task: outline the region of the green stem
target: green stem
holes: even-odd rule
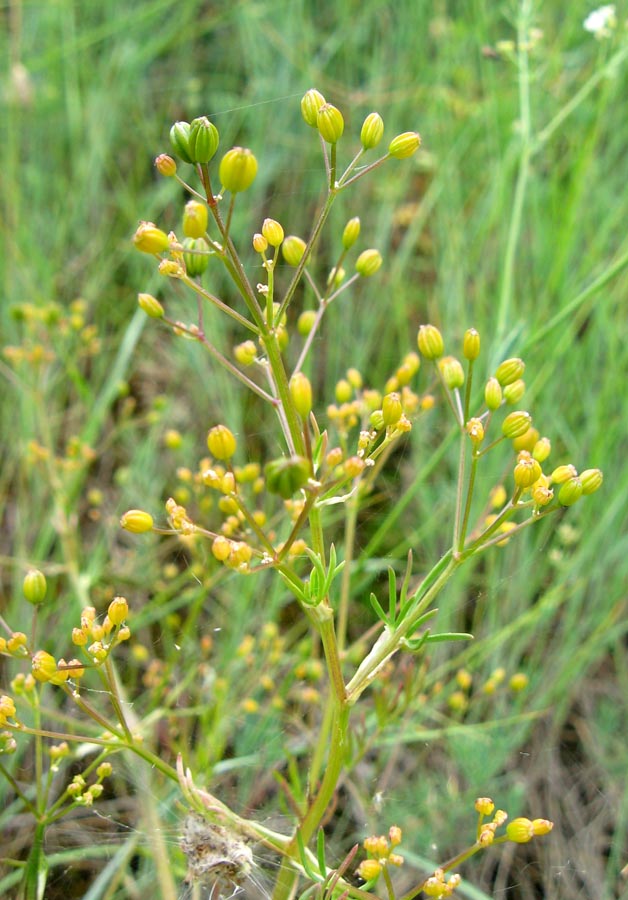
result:
[[[338,624],[337,628],[338,638],[338,649],[341,654],[346,643],[351,581],[351,567],[354,551],[358,510],[359,504],[355,494],[347,501],[345,511],[344,546],[344,557],[345,563],[342,573],[338,611]]]
[[[469,520],[472,500],[479,458],[474,449],[469,476],[464,513],[457,543],[455,548],[459,554],[463,549],[467,531]]]

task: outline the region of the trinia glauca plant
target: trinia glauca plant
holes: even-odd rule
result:
[[[195,507],[170,498],[161,517],[137,508],[124,513],[120,525],[133,534],[175,535],[190,546],[204,541],[211,549],[211,565],[230,577],[255,578],[269,570],[277,575],[313,637],[310,646],[322,648],[326,689],[312,744],[283,788],[295,820],[288,835],[239,815],[206,789],[196,786],[182,745],[176,760],[151,747],[151,736],[127,711],[114,662],[116,648],[131,637],[127,599],[116,596],[103,617],[87,606],[71,637],[81,659],[56,659],[9,625],[0,652],[25,663],[31,671],[17,676],[0,702],[1,751],[8,755],[27,734],[37,742],[37,789],[34,798],[15,781],[13,789],[37,823],[33,849],[23,872],[24,897],[37,897],[45,878],[44,836],[46,827],[72,808],[96,803],[113,768],[108,757],[124,749],[178,784],[186,809],[180,845],[187,859],[187,879],[196,895],[227,896],[253,875],[252,842],[272,850],[280,860],[272,895],[277,900],[299,896],[371,898],[380,880],[390,900],[397,896],[393,869],[402,863],[400,828],[364,839],[365,858],[357,864],[357,845],[335,869],[326,860],[323,828],[344,775],[356,762],[351,733],[352,714],[398,653],[421,655],[433,642],[471,638],[467,635],[433,632],[436,598],[458,568],[598,489],[603,481],[599,469],[577,470],[573,464],[549,465],[551,445],[522,406],[524,361],[508,357],[487,375],[481,371],[480,334],[471,326],[463,335],[456,355],[448,352],[440,329],[428,323],[419,326],[415,349],[408,349],[385,384],[368,384],[358,368],[349,368],[337,382],[333,402],[322,406],[312,357],[329,308],[363,279],[375,277],[383,262],[378,249],[358,249],[362,223],[351,217],[338,237],[336,259],[322,279],[314,255],[336,198],[385,165],[401,165],[421,147],[417,132],[399,133],[378,156],[385,126],[375,111],[364,120],[356,153],[344,169],[339,160],[345,122],[340,111],[313,88],[301,100],[302,116],[321,146],[326,191],[308,236],[286,235],[280,221],[266,217],[250,237],[262,280],[253,283],[232,232],[234,208],[255,180],[259,163],[250,148],[234,146],[214,165],[220,134],[207,116],[174,124],[169,134],[175,157],[162,154],[154,161],[160,175],[176,180],[189,194],[180,235],[143,221],[134,235],[135,248],[153,258],[162,277],[186,292],[195,304],[194,321],[178,321],[168,313],[169,301],[139,293],[139,307],[178,337],[196,342],[233,378],[234,388],[254,394],[254,401],[272,412],[281,454],[260,460],[223,420],[207,422],[207,451],[190,480]],[[357,520],[392,452],[414,427],[425,427],[441,391],[458,439],[458,478],[447,550],[428,572],[414,573],[411,553],[400,585],[394,567],[389,569],[388,596],[369,596],[376,623],[359,639],[348,630],[353,608],[369,599],[355,594],[352,580]],[[476,852],[503,841],[526,842],[551,830],[552,823],[543,818],[510,820],[489,798],[477,798],[477,829],[470,845],[405,891],[402,898],[450,896],[460,882],[457,866]],[[42,696],[51,686],[97,728],[86,734],[46,722]],[[50,778],[68,755],[70,741],[90,746],[95,756],[49,804]],[[227,318],[240,337],[232,349],[216,346],[203,324],[209,306]],[[485,482],[489,457],[503,459],[509,455],[507,479],[498,479],[478,515],[477,485]],[[45,599],[46,582],[42,572],[29,571],[24,583],[24,597],[36,607]],[[102,710],[81,689],[88,677],[103,689],[110,708]],[[229,277],[231,292],[216,292],[208,285],[218,268]],[[60,740],[49,750],[46,764],[42,740]],[[197,186],[188,183],[186,172],[199,178]],[[293,309],[311,297],[311,308]],[[339,538],[339,508],[345,516]]]

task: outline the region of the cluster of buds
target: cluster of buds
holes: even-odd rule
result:
[[[482,847],[487,847],[494,843],[496,830],[505,823],[508,817],[506,812],[502,810],[495,810],[494,802],[489,798],[483,797],[475,800],[475,808],[479,815],[477,830],[477,843]],[[504,836],[497,838],[499,842],[508,841],[518,843],[527,843],[535,837],[548,834],[553,829],[553,823],[547,819],[539,818],[532,820],[522,817],[517,817],[507,824]],[[492,821],[484,821],[486,816],[493,816]]]
[[[529,495],[535,513],[546,507],[556,498],[556,506],[571,506],[579,499],[598,490],[604,480],[600,469],[588,469],[579,474],[573,465],[561,465],[548,474],[544,473],[542,466],[551,454],[551,442],[534,427],[530,413],[524,410],[515,410],[507,414],[501,423],[501,436],[489,446],[483,446],[493,414],[501,407],[518,404],[524,395],[526,387],[523,377],[526,365],[521,358],[513,357],[503,361],[486,382],[484,392],[485,411],[462,422],[473,447],[474,457],[479,458],[501,440],[510,440],[517,457],[513,471],[514,486],[513,505]],[[417,337],[418,348],[423,357],[433,362],[444,385],[457,399],[457,410],[462,414],[459,392],[465,382],[465,373],[461,361],[452,356],[445,356],[444,340],[438,328],[429,324],[420,326]],[[480,336],[474,328],[464,333],[463,354],[471,369],[480,352]],[[500,530],[506,532],[514,527],[512,522],[500,522]],[[485,523],[489,528],[499,516],[490,516]],[[552,485],[558,485],[556,497]]]
[[[455,873],[446,877],[445,871],[441,868],[437,868],[433,874],[422,884],[422,890],[428,897],[441,898],[450,897],[461,882],[461,876]]]
[[[0,729],[8,724],[10,719],[16,722],[16,708],[13,699],[7,695],[0,695]],[[2,731],[0,734],[0,755],[6,754],[7,755],[14,753],[17,748],[17,743],[10,731]]]
[[[344,134],[344,119],[340,110],[326,101],[324,96],[317,89],[309,89],[301,100],[301,112],[306,123],[317,130],[323,141],[334,146]],[[378,112],[372,112],[366,116],[361,128],[360,137],[363,152],[373,149],[379,145],[384,135],[384,121]],[[385,157],[403,159],[413,155],[421,144],[420,134],[414,132],[406,132],[396,136],[391,140]]]
[[[107,613],[102,622],[96,620],[96,610],[92,607],[86,607],[82,610],[80,627],[74,628],[72,632],[72,640],[75,645],[83,648],[93,664],[97,666],[105,661],[114,647],[118,644],[129,639],[131,635],[130,629],[126,623],[129,611],[128,604],[124,597],[115,597],[109,605]],[[76,678],[76,672],[72,668],[72,675]]]
[[[83,774],[76,774],[66,789],[66,792],[74,804],[82,806],[91,807],[98,798],[102,795],[104,788],[102,783],[105,778],[110,776],[112,772],[112,765],[108,762],[103,762],[98,767],[96,771],[97,781],[88,785]]]
[[[369,837],[364,840],[363,846],[369,857],[362,861],[355,873],[367,882],[374,882],[378,879],[385,867],[390,865],[398,867],[403,864],[403,857],[394,851],[402,841],[402,830],[397,826],[391,826],[387,837],[383,835]]]

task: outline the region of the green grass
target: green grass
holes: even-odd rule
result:
[[[116,519],[129,506],[158,511],[177,485],[176,466],[196,467],[208,425],[220,418],[272,456],[271,423],[249,405],[197,347],[174,340],[134,310],[137,290],[161,291],[164,287],[128,241],[140,217],[177,229],[183,196],[173,183],[155,177],[151,159],[166,148],[171,122],[207,112],[221,131],[221,148],[239,141],[256,151],[260,174],[235,222],[244,248],[266,214],[281,220],[287,232],[303,233],[322,192],[318,144],[299,116],[299,97],[314,85],[342,109],[355,141],[364,115],[375,108],[384,115],[387,136],[416,127],[425,145],[415,162],[386,166],[335,208],[320,257],[351,215],[361,215],[364,245],[380,247],[386,266],[331,309],[315,386],[322,411],[348,361],[380,385],[414,344],[418,324],[434,321],[454,349],[471,324],[482,333],[485,374],[506,354],[521,353],[528,363],[526,397],[541,431],[553,435],[553,460],[603,468],[606,480],[599,494],[458,575],[440,599],[439,627],[474,631],[474,644],[435,651],[421,689],[431,698],[437,682],[450,693],[452,673],[466,666],[478,687],[463,722],[436,701],[413,705],[373,740],[381,753],[354,770],[332,829],[339,856],[358,838],[356,820],[380,831],[397,820],[409,850],[434,861],[455,850],[461,834],[473,834],[472,798],[489,793],[513,814],[548,814],[558,823],[552,836],[510,862],[521,898],[535,897],[535,878],[549,897],[618,897],[628,846],[625,756],[627,577],[625,430],[627,201],[625,188],[627,41],[597,42],[581,29],[586,7],[566,11],[555,3],[530,10],[530,21],[544,31],[522,80],[514,63],[482,51],[514,36],[529,4],[377,3],[243,2],[228,4],[145,2],[134,6],[106,0],[96,6],[59,2],[6,9],[5,55],[28,72],[29,96],[12,95],[9,74],[4,81],[2,120],[3,297],[0,314],[3,343],[18,346],[25,336],[56,348],[59,360],[46,371],[0,362],[2,617],[26,631],[20,587],[25,567],[36,564],[48,573],[53,601],[38,631],[51,653],[67,654],[71,629],[88,597],[98,607],[119,592],[138,610],[133,632],[199,714],[199,724],[164,714],[165,697],[142,689],[143,664],[128,654],[124,669],[140,715],[163,716],[226,801],[268,815],[275,788],[270,772],[285,754],[278,715],[244,718],[238,705],[254,679],[236,653],[243,636],[276,619],[295,643],[301,628],[276,581],[189,574],[191,558],[175,542],[121,538]],[[367,599],[389,562],[412,549],[421,572],[445,549],[454,497],[456,463],[453,445],[442,447],[445,417],[433,415],[428,429],[417,428],[386,474],[390,494],[360,517],[355,584],[367,620]],[[108,798],[113,821],[128,820],[143,836],[107,882],[70,853],[61,863],[85,872],[89,898],[134,896],[148,887],[168,898],[168,879],[143,856],[151,816],[177,827],[168,786],[121,767],[113,794],[130,799],[125,807]],[[86,360],[80,356],[81,336],[39,326],[30,334],[11,312],[20,303],[68,305],[80,296],[102,342],[100,352]],[[26,447],[32,438],[60,451],[68,436],[78,436],[96,450],[96,461],[60,475],[31,461]],[[531,684],[522,697],[482,695],[479,687],[497,666],[528,672]],[[184,673],[199,630],[215,635],[203,687]],[[469,864],[463,874],[489,895],[503,877],[496,848],[487,862]],[[13,853],[24,856],[30,827],[11,805],[1,821]],[[8,763],[26,781],[32,765],[25,744]],[[163,433],[173,426],[185,436],[181,450],[163,450]],[[214,318],[224,347],[243,339]],[[86,498],[95,487],[105,495],[97,517]],[[183,875],[179,858],[169,889],[177,891]],[[381,815],[371,801],[380,788],[386,797]],[[2,685],[16,673],[12,663],[3,661]],[[295,766],[305,745],[291,735]],[[538,877],[521,875],[536,860]],[[227,679],[216,692],[212,672]]]

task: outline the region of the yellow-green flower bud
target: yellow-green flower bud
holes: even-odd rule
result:
[[[132,533],[138,534],[150,531],[153,527],[153,517],[148,513],[138,509],[133,509],[126,512],[120,519],[120,524],[122,528]]]
[[[359,217],[356,216],[350,219],[345,226],[342,237],[343,248],[346,250],[350,249],[355,243],[359,237],[361,225]]]
[[[378,112],[371,112],[365,119],[362,126],[360,137],[363,149],[367,150],[375,148],[380,142],[383,136],[384,130],[384,121]]]
[[[506,402],[511,405],[519,402],[524,395],[526,386],[523,379],[518,379],[513,382],[504,386],[503,389],[503,397]]]
[[[502,387],[511,384],[521,378],[525,369],[525,363],[519,358],[512,358],[506,360],[499,365],[495,373],[495,376]]]
[[[434,325],[429,324],[420,326],[417,336],[417,343],[419,351],[425,358],[433,360],[437,359],[443,355],[444,351],[444,342],[440,331]]]
[[[553,822],[547,819],[537,818],[532,821],[532,825],[535,836],[541,836],[549,833],[553,828]]]
[[[193,238],[189,237],[184,240],[183,245],[185,251],[183,256],[186,269],[187,275],[191,277],[196,277],[202,275],[209,263],[209,256],[207,244],[203,238]]]
[[[558,502],[563,506],[570,506],[574,504],[579,500],[583,493],[583,485],[581,480],[577,477],[570,479],[562,484],[558,493]]]
[[[536,441],[532,450],[532,455],[538,462],[542,463],[547,460],[551,452],[551,442],[547,437],[543,437]]]
[[[232,432],[224,425],[219,424],[210,429],[207,438],[207,445],[209,450],[213,457],[220,460],[225,460],[230,458],[235,454],[236,448],[236,440]]]
[[[530,427],[532,420],[530,414],[524,411],[515,411],[506,416],[502,424],[502,434],[507,438],[511,439],[519,437],[526,433]]]
[[[498,409],[502,402],[503,395],[501,386],[495,377],[488,378],[485,388],[485,402],[488,409],[492,411]]]
[[[413,155],[418,149],[421,143],[421,138],[419,134],[415,132],[406,132],[396,136],[389,145],[388,152],[390,156],[399,159],[404,159]]]
[[[551,478],[554,483],[561,484],[573,478],[576,478],[578,474],[576,468],[571,464],[559,466],[552,471]]]
[[[206,204],[195,200],[190,200],[185,206],[183,218],[183,232],[186,237],[199,238],[203,236],[207,230],[208,220],[208,209]]]
[[[234,349],[234,355],[236,360],[242,365],[248,366],[253,364],[257,355],[257,348],[255,344],[251,339],[238,345]]]
[[[255,233],[252,242],[253,248],[256,252],[260,254],[264,254],[268,247],[268,242],[264,235],[260,233]]]
[[[369,420],[369,424],[371,428],[377,431],[384,429],[385,425],[383,413],[383,410],[377,409],[370,413]]]
[[[508,840],[518,843],[528,843],[534,836],[534,830],[533,823],[527,818],[520,817],[512,820],[506,827],[506,833]]]
[[[312,408],[312,388],[309,380],[303,373],[299,372],[291,377],[289,384],[290,393],[296,410],[299,415],[303,419],[307,418]]]
[[[166,154],[160,154],[154,161],[155,166],[160,174],[166,177],[171,177],[175,175],[177,170],[177,166],[175,160],[170,156]]]
[[[267,489],[271,493],[277,494],[284,499],[289,499],[301,488],[306,484],[310,476],[310,463],[306,458],[298,456],[292,456],[271,461],[265,467],[264,471]]]
[[[495,808],[494,802],[490,798],[482,797],[475,800],[475,810],[485,816],[491,815]]]
[[[47,585],[45,576],[40,570],[32,569],[25,576],[23,582],[23,593],[26,600],[33,605],[38,605],[44,602],[47,589]]]
[[[463,340],[463,356],[469,361],[473,361],[478,358],[480,351],[480,336],[478,332],[475,328],[469,328],[465,333]]]
[[[306,337],[312,329],[315,323],[317,314],[314,310],[306,310],[300,314],[297,323],[297,330],[301,336]]]
[[[290,235],[284,239],[281,247],[283,257],[286,263],[293,267],[298,266],[302,258],[306,248],[306,244],[303,239],[295,235]]]
[[[212,544],[212,554],[218,561],[223,562],[228,559],[231,553],[231,542],[226,536],[219,535],[214,540]]]
[[[190,124],[187,149],[189,157],[193,163],[201,163],[206,164],[212,159],[216,152],[219,142],[219,133],[215,126],[211,123],[207,117],[203,116],[194,119]]]
[[[441,358],[438,362],[439,369],[447,387],[451,390],[461,387],[464,383],[464,371],[459,360],[451,356]]]
[[[583,495],[590,495],[599,489],[603,482],[603,474],[601,470],[593,467],[582,472],[579,477],[582,484],[582,491]]]
[[[179,121],[174,124],[170,131],[170,142],[174,151],[184,162],[193,163],[189,153],[189,146],[190,124],[184,121]]]
[[[380,268],[383,261],[381,255],[377,249],[370,248],[364,251],[360,254],[356,261],[355,268],[357,273],[362,277],[372,277]]]
[[[142,221],[138,227],[134,235],[133,240],[135,247],[142,252],[153,254],[157,254],[168,250],[170,245],[170,240],[168,235],[151,222]]]
[[[111,762],[103,762],[97,767],[96,772],[98,778],[102,780],[112,775],[113,769]]]
[[[356,871],[357,875],[366,882],[371,882],[378,878],[382,871],[382,863],[376,859],[364,859],[359,865]]]
[[[2,695],[0,698],[0,720],[2,724],[6,724],[6,720],[10,718],[15,718],[16,712],[15,702],[7,695]]]
[[[382,415],[383,423],[386,427],[394,425],[399,421],[403,413],[403,409],[399,393],[395,392],[391,392],[384,397],[382,403]]]
[[[301,101],[301,109],[303,117],[306,123],[313,128],[317,128],[317,117],[318,111],[326,102],[324,97],[320,92],[315,89],[309,89],[303,97]]]
[[[344,120],[340,111],[331,104],[325,103],[318,109],[316,122],[316,126],[323,139],[330,144],[335,144],[339,140],[343,133],[344,127]]]
[[[353,389],[350,382],[346,379],[341,379],[336,383],[335,390],[335,398],[338,403],[347,403],[351,398],[353,393]]]
[[[532,457],[528,451],[521,451],[514,469],[514,480],[517,487],[525,489],[531,486],[538,480],[542,473],[541,464]]]
[[[235,194],[246,190],[253,182],[257,173],[258,163],[250,149],[239,147],[234,147],[223,156],[219,169],[219,177],[223,188]]]
[[[45,651],[40,650],[33,655],[31,663],[32,670],[32,674],[37,681],[42,682],[49,682],[57,673],[57,663],[53,656]]]
[[[284,239],[284,230],[280,223],[275,220],[270,218],[266,218],[263,223],[262,228],[262,233],[268,242],[272,247],[278,247]]]
[[[128,617],[129,610],[127,600],[123,597],[115,597],[109,605],[107,614],[113,626],[120,626]]]
[[[140,293],[138,296],[138,304],[143,311],[150,317],[155,318],[160,318],[164,316],[164,309],[161,303],[152,295],[145,293]]]
[[[484,439],[485,433],[483,422],[478,418],[471,418],[466,423],[465,428],[472,442],[476,446],[481,444]]]

